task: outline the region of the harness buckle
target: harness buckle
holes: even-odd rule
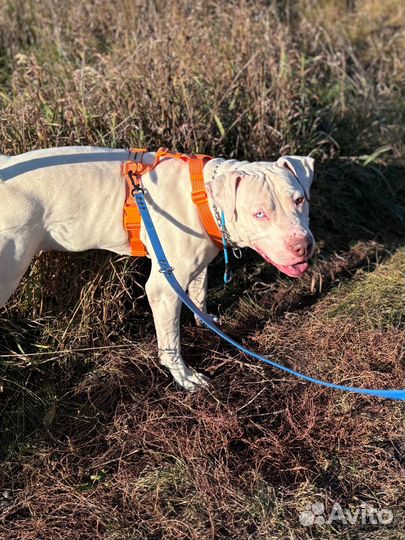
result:
[[[203,188],[201,188],[191,192],[193,193],[191,195],[193,203],[197,205],[202,204],[208,201],[207,191]]]
[[[124,224],[126,229],[129,230],[140,230],[140,220],[138,208],[135,204],[134,206],[127,206],[125,207],[124,216]]]

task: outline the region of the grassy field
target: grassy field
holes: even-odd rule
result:
[[[210,312],[220,313],[223,329],[255,350],[310,375],[343,384],[388,388],[404,387],[405,182],[403,81],[404,7],[400,0],[195,1],[109,1],[0,0],[0,152],[13,154],[44,147],[79,144],[121,147],[146,145],[251,160],[272,160],[283,154],[309,154],[316,159],[317,172],[312,191],[311,222],[318,246],[310,271],[297,282],[281,275],[249,250],[237,264],[233,285],[223,289],[221,259],[212,265],[209,295]],[[156,362],[156,342],[151,315],[143,290],[149,262],[95,251],[81,254],[43,254],[34,261],[16,294],[0,312],[0,364],[2,415],[0,478],[0,540],[271,539],[403,539],[405,531],[405,448],[404,407],[401,403],[345,394],[310,385],[243,357],[205,329],[196,327],[189,312],[183,315],[183,352],[188,362],[213,378],[210,390],[187,396]],[[353,514],[358,508],[394,513],[389,524],[358,517],[352,524],[336,520],[305,525],[298,517],[312,504],[324,504],[326,518],[336,503]]]

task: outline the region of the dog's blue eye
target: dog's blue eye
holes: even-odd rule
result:
[[[264,212],[260,211],[256,213],[255,216],[256,218],[261,219],[267,216],[266,215]]]

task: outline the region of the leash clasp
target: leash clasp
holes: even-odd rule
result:
[[[127,173],[132,185],[132,189],[131,193],[134,198],[137,193],[141,193],[144,194],[145,190],[141,187],[141,183],[140,176],[139,176],[132,170],[128,170],[128,172]]]
[[[140,193],[145,194],[145,190],[141,186],[134,183],[133,184],[133,188],[131,192],[131,193],[134,198],[136,194]]]

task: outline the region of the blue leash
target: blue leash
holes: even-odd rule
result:
[[[303,380],[314,383],[318,385],[348,392],[367,395],[396,400],[405,401],[405,390],[398,390],[392,389],[386,390],[359,388],[351,386],[338,385],[328,382],[319,380],[309,376],[300,373],[259,355],[251,351],[228,336],[223,332],[200,310],[194,304],[179,284],[166,257],[154,226],[149,212],[146,203],[143,190],[140,188],[136,188],[133,193],[137,204],[146,230],[150,240],[162,273],[183,302],[205,325],[230,344],[242,352],[256,359],[280,370],[295,376]]]
[[[224,234],[222,234],[223,249],[225,266],[225,270],[223,278],[225,284],[227,284],[231,282],[233,275],[229,265],[228,243],[227,242]],[[225,216],[223,211],[221,211],[221,221],[223,229],[225,229]]]

